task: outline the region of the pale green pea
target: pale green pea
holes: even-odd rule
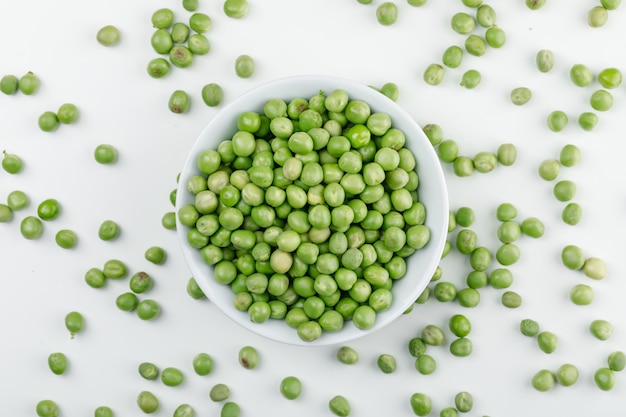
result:
[[[443,81],[444,77],[444,68],[442,65],[435,63],[428,65],[423,74],[423,78],[426,83],[434,86],[438,85]]]
[[[554,64],[554,53],[550,50],[542,49],[537,52],[536,59],[536,65],[539,71],[543,73],[547,73],[553,68]]]

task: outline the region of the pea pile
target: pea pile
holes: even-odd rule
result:
[[[359,329],[369,329],[375,324],[376,313],[386,310],[392,304],[392,283],[406,274],[406,258],[425,246],[430,238],[430,229],[425,225],[426,207],[418,199],[419,178],[416,171],[417,159],[405,146],[407,139],[403,132],[393,127],[389,114],[372,111],[367,102],[349,97],[346,91],[339,89],[325,94],[321,92],[308,98],[299,97],[288,100],[270,98],[265,102],[262,113],[246,110],[239,115],[235,134],[215,149],[204,150],[197,156],[196,165],[199,173],[186,179],[186,188],[196,201],[178,208],[178,219],[187,229],[187,242],[199,250],[206,265],[214,265],[213,274],[218,283],[231,285],[234,295],[233,303],[238,310],[247,311],[251,322],[262,323],[270,319],[283,319],[305,341],[317,340],[324,332],[340,331],[348,319]]]
[[[28,13],[6,13],[14,17],[3,28],[9,61],[0,80],[0,106],[3,112],[0,182],[0,239],[8,256],[2,258],[5,336],[0,362],[7,371],[0,381],[20,394],[6,398],[7,413],[46,417],[85,413],[105,417],[131,412],[188,417],[209,413],[230,417],[256,412],[345,416],[369,413],[450,417],[504,413],[521,415],[537,404],[567,408],[571,415],[616,412],[624,385],[623,326],[619,318],[620,269],[619,238],[599,249],[593,230],[620,231],[621,216],[599,219],[624,196],[621,184],[603,173],[619,171],[619,140],[611,136],[624,99],[623,58],[618,54],[591,53],[590,49],[618,51],[614,28],[622,23],[621,0],[570,1],[529,0],[499,5],[473,0],[451,2],[358,0],[350,7],[338,1],[311,20],[298,9],[297,19],[284,18],[295,6],[279,0],[281,7],[239,0],[210,3],[196,0],[135,6],[122,15],[102,11],[75,24],[58,13],[73,5],[61,0],[54,10],[35,6]],[[210,304],[194,278],[176,270],[175,237],[161,246],[129,220],[152,215],[156,206],[120,198],[129,177],[110,187],[129,165],[144,166],[154,150],[167,155],[151,180],[170,165],[175,151],[201,111],[211,114],[217,109],[196,107],[187,87],[192,80],[207,107],[218,107],[244,83],[288,73],[300,57],[312,71],[347,71],[416,114],[452,182],[448,240],[430,284],[398,321],[372,338],[308,352],[273,345],[252,335],[224,334]],[[219,232],[224,242],[202,252],[225,282],[229,280],[237,306],[256,321],[279,319],[291,325],[307,339],[351,321],[368,325],[371,315],[345,317],[366,291],[343,291],[338,286],[358,276],[372,287],[364,306],[385,308],[390,283],[403,271],[402,257],[425,236],[412,236],[407,218],[421,211],[411,190],[411,208],[401,214],[372,203],[358,226],[363,231],[336,229],[348,212],[329,205],[318,221],[330,219],[328,241],[317,245],[301,214],[289,216],[325,198],[326,176],[345,174],[361,157],[363,183],[368,177],[362,148],[309,161],[305,141],[273,137],[268,115],[258,111],[259,129],[253,132],[254,144],[239,135],[203,160],[212,170],[219,154],[218,170],[185,184],[194,195],[216,194],[199,203],[218,206],[211,214],[182,211],[191,228],[206,215],[204,228],[218,227],[209,239],[194,230],[188,239],[202,251]],[[127,125],[144,121],[141,111],[109,112],[92,104],[98,87],[68,100],[73,68],[90,75],[93,86],[128,85],[125,71],[102,75],[123,61],[161,81],[149,85],[168,88],[168,109],[144,119],[159,134],[169,131],[169,112],[177,113],[172,141],[151,136],[147,152],[131,151],[143,138],[132,135],[108,135],[97,123]],[[313,261],[305,266],[313,281],[303,281],[293,305],[276,303],[285,280],[274,275],[290,275],[298,259]],[[282,193],[265,184],[268,161],[272,160],[272,183],[279,165],[306,196],[306,205],[295,209],[303,193],[281,186],[292,213],[281,212]],[[56,175],[65,170],[88,182],[79,199],[54,193]],[[99,69],[72,46],[72,66],[60,45],[88,37],[103,66]],[[363,255],[390,274],[384,285],[379,285],[381,270],[356,267],[350,245],[362,238]],[[578,26],[561,46],[546,30],[546,16],[568,28],[575,14]],[[354,59],[333,60],[333,48],[348,46],[356,51],[367,43],[367,65],[354,66]],[[411,37],[415,28],[420,42],[401,63],[385,53]],[[54,306],[36,319],[9,308],[27,295],[33,306]],[[386,193],[407,179],[385,169],[387,154],[374,161],[384,170]],[[407,243],[390,256],[383,245],[397,241],[396,229],[385,239],[384,226],[401,228]],[[30,26],[49,31],[34,45],[17,23],[26,15]],[[337,294],[301,296],[333,283],[322,276],[331,276],[343,296],[330,308]],[[532,405],[503,408],[497,398],[512,391]],[[519,115],[519,124],[500,124],[491,113],[473,112],[480,102],[500,116]],[[154,19],[155,45],[173,44],[160,55],[136,22],[151,26]],[[242,227],[257,230],[235,235],[237,246],[219,229],[240,222]],[[520,67],[493,75],[514,48]],[[49,66],[31,53],[52,51],[65,58]],[[160,218],[163,229],[175,230],[177,213],[171,208]],[[292,264],[285,274],[277,274],[287,257],[271,259],[275,250],[291,254]],[[328,11],[344,10],[341,36],[329,29],[337,17]],[[197,73],[199,57],[211,52],[209,72]],[[145,102],[127,97],[117,102],[127,110]],[[348,192],[343,199],[356,216],[360,206]],[[494,358],[524,357],[523,366],[511,360],[488,366]],[[248,111],[239,123],[248,129],[257,118]],[[291,58],[281,63],[262,42]],[[93,203],[108,191],[112,193],[105,207]],[[103,189],[95,173],[105,173],[111,180]],[[305,184],[320,174],[314,162],[322,167],[322,183]],[[185,339],[189,331],[202,344],[193,346]],[[494,107],[477,100],[492,93]],[[287,118],[300,131],[286,100]],[[457,122],[475,114],[462,131]],[[72,166],[59,164],[69,152]],[[128,214],[126,220],[114,210],[121,206]],[[126,249],[118,258],[103,253]],[[251,273],[244,284],[239,267]],[[180,292],[191,304],[177,304]],[[321,42],[326,49],[317,56],[315,46]],[[255,20],[262,31],[247,31]],[[279,26],[281,37],[266,36]],[[340,189],[330,186],[330,202]],[[55,25],[72,37],[59,37]],[[310,96],[294,104],[316,102]],[[325,170],[323,161],[339,167]],[[143,89],[150,101],[155,91]],[[314,7],[304,0],[297,8]],[[236,32],[221,31],[230,23]],[[7,3],[10,12],[22,6]],[[612,191],[600,196],[595,189]]]

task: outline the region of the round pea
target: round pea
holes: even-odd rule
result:
[[[185,91],[181,90],[175,90],[170,96],[168,103],[168,107],[171,112],[179,114],[181,113],[185,113],[189,110],[190,106],[190,100],[189,96]]]
[[[611,323],[605,320],[600,319],[596,319],[590,323],[589,330],[593,336],[600,340],[606,340],[611,337],[613,329]]]
[[[340,395],[336,395],[330,399],[328,405],[331,412],[336,415],[341,417],[345,417],[349,415],[351,411],[350,404],[346,397]]]
[[[136,310],[137,316],[142,320],[151,320],[155,318],[159,315],[161,310],[159,304],[155,300],[149,299],[145,299],[140,301],[137,305]]]
[[[465,391],[461,391],[455,395],[455,399],[454,400],[456,408],[461,412],[466,413],[470,411],[473,407],[473,397],[470,392]]]
[[[283,378],[280,384],[280,392],[285,398],[290,400],[294,400],[300,396],[302,391],[302,383],[297,377],[293,376],[288,376]]]
[[[614,387],[616,380],[614,372],[609,368],[603,367],[605,368],[599,368],[594,374],[594,380],[598,388],[604,391],[609,391]]]
[[[159,369],[156,365],[150,362],[142,362],[138,367],[138,372],[144,379],[149,380],[154,380],[158,377],[159,373]]]
[[[75,232],[71,230],[67,229],[61,229],[56,233],[55,237],[55,241],[59,247],[66,249],[71,249],[75,247],[77,243],[77,236]]]
[[[220,105],[223,99],[223,91],[220,85],[215,83],[210,83],[203,86],[201,93],[202,98],[206,105],[210,107],[214,107]]]
[[[376,17],[378,22],[382,25],[387,26],[392,25],[397,22],[398,16],[398,9],[397,5],[393,2],[384,2],[379,5],[376,10]]]
[[[159,407],[159,402],[157,398],[154,394],[149,391],[141,391],[137,398],[137,405],[143,412],[148,414],[153,413],[157,411]]]
[[[410,404],[413,411],[415,415],[420,416],[426,416],[430,414],[432,410],[432,401],[430,397],[426,394],[422,393],[413,393],[410,398]]]
[[[581,248],[577,246],[573,245],[566,245],[561,252],[561,259],[563,264],[569,269],[578,270],[582,269],[585,262],[584,254]]]
[[[426,83],[433,86],[438,85],[443,81],[444,77],[444,68],[441,64],[434,63],[427,66],[423,74],[423,78]]]
[[[55,112],[49,111],[45,111],[39,116],[38,121],[38,125],[41,130],[45,132],[50,132],[54,130],[58,127],[59,121],[57,116]]]
[[[609,369],[616,372],[623,371],[626,366],[626,354],[621,351],[614,351],[608,355],[607,362]]]
[[[558,337],[554,333],[547,331],[540,331],[537,336],[537,343],[540,349],[544,352],[548,354],[553,353],[556,349],[558,345]]]
[[[247,14],[249,6],[247,0],[225,0],[223,6],[223,10],[226,16],[231,18],[238,19],[243,18]]]
[[[539,329],[539,325],[535,320],[529,319],[524,319],[520,321],[520,331],[523,335],[528,337],[532,337],[536,336],[539,332],[540,328]]]
[[[95,147],[94,154],[94,158],[98,163],[103,164],[111,164],[117,161],[118,154],[116,149],[113,145],[107,144],[101,144]]]
[[[240,349],[238,355],[238,359],[241,366],[246,369],[254,369],[258,366],[259,362],[259,353],[254,347],[250,346],[245,346]]]
[[[209,392],[209,396],[211,400],[215,402],[219,402],[224,401],[229,398],[230,394],[230,389],[227,384],[222,383],[218,383],[213,385]]]
[[[60,352],[51,353],[48,357],[48,365],[51,371],[56,375],[60,375],[64,374],[67,370],[68,365],[68,361],[67,357],[64,353]]]
[[[598,81],[604,88],[611,89],[616,88],[621,85],[622,81],[622,74],[620,70],[614,67],[606,68],[601,70],[597,77]]]
[[[40,81],[38,77],[33,72],[29,71],[19,79],[18,84],[18,88],[22,94],[31,95],[35,93],[38,89],[40,85]]]
[[[585,275],[590,278],[597,280],[603,279],[606,275],[607,269],[606,265],[602,259],[595,257],[590,257],[584,261],[582,268]]]
[[[517,87],[512,90],[510,94],[510,98],[512,103],[519,106],[528,103],[532,97],[532,92],[529,88],[525,87]]]
[[[37,403],[36,408],[36,412],[39,417],[58,417],[59,413],[58,406],[53,400],[49,400],[45,399],[47,400],[42,400]]]
[[[542,369],[533,376],[531,381],[532,387],[538,391],[543,392],[548,391],[554,387],[555,381],[555,377],[553,372],[546,369]]]
[[[606,90],[601,89],[593,92],[589,100],[592,108],[597,111],[608,111],[613,105],[613,97],[611,93]]]
[[[599,5],[591,8],[588,13],[587,18],[588,25],[593,28],[601,27],[605,25],[608,19],[608,11],[603,6]]]
[[[463,49],[456,45],[452,45],[445,50],[442,57],[442,63],[446,66],[450,68],[457,68],[461,65],[463,58],[464,53]]]
[[[594,294],[593,289],[589,286],[585,284],[577,284],[572,287],[569,295],[572,302],[577,305],[590,305],[594,298]]]
[[[554,132],[559,132],[563,130],[567,125],[569,120],[567,114],[560,110],[555,110],[550,113],[547,118],[547,124],[549,129]]]
[[[597,124],[599,119],[596,113],[590,112],[582,112],[579,116],[577,121],[579,125],[582,129],[586,131],[590,131],[594,129]]]
[[[553,68],[554,64],[554,53],[550,50],[542,49],[537,52],[536,59],[536,65],[539,71],[543,73],[547,73]]]
[[[575,384],[578,379],[579,375],[578,369],[574,365],[570,364],[562,364],[557,370],[555,374],[555,379],[560,385],[565,386],[570,386]]]
[[[252,76],[255,72],[256,66],[254,59],[250,56],[245,54],[237,57],[235,63],[235,71],[237,76],[241,78],[248,78]]]

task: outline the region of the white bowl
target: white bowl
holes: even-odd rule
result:
[[[421,128],[411,116],[397,104],[373,88],[350,80],[320,75],[303,75],[274,80],[254,88],[229,103],[209,122],[192,147],[180,177],[176,204],[177,208],[194,202],[194,198],[186,189],[186,182],[189,177],[200,173],[196,166],[197,155],[207,149],[216,149],[220,142],[231,137],[236,130],[236,119],[242,111],[256,111],[262,114],[263,105],[269,98],[281,98],[287,102],[296,97],[310,97],[321,91],[327,94],[336,89],[344,89],[351,99],[365,100],[371,107],[373,112],[385,112],[391,116],[393,126],[402,130],[407,138],[406,146],[416,155],[419,180],[419,197],[427,209],[426,224],[432,232],[429,243],[407,259],[407,275],[395,282],[392,289],[393,301],[389,309],[378,313],[374,326],[366,330],[359,329],[348,320],[339,332],[324,332],[320,338],[311,342],[302,341],[295,330],[287,325],[284,320],[269,320],[264,323],[250,322],[247,312],[236,310],[233,305],[233,295],[230,286],[217,283],[213,278],[213,268],[206,265],[201,258],[199,251],[187,243],[187,227],[177,223],[177,231],[185,259],[196,281],[207,297],[225,314],[237,323],[253,332],[273,340],[296,345],[326,345],[342,343],[367,335],[388,325],[410,307],[428,284],[440,260],[447,234],[448,206],[447,190],[440,162],[431,144]]]

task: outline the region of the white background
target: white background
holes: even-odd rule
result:
[[[424,83],[421,76],[428,63],[439,62],[446,47],[464,42],[448,25],[453,13],[470,10],[458,0],[431,0],[419,9],[398,0],[398,23],[386,28],[375,21],[376,0],[369,6],[350,0],[251,0],[249,14],[239,21],[225,17],[220,2],[200,1],[200,11],[212,16],[211,52],[186,69],[173,68],[167,78],[156,80],[146,75],[146,63],[157,55],[150,47],[151,13],[159,7],[172,7],[179,22],[190,16],[177,1],[39,1],[2,3],[0,75],[35,72],[43,83],[35,95],[0,96],[0,148],[21,156],[26,164],[19,176],[0,172],[0,198],[19,188],[31,197],[31,206],[0,227],[0,404],[5,415],[35,415],[35,404],[44,397],[56,400],[63,416],[92,414],[97,405],[109,405],[117,415],[142,415],[134,401],[140,390],[152,390],[161,400],[160,416],[171,415],[180,403],[191,403],[199,417],[217,415],[220,407],[207,397],[212,384],[226,382],[245,416],[330,415],[326,402],[337,393],[349,398],[354,416],[412,415],[408,400],[413,392],[426,392],[433,400],[433,416],[452,404],[455,393],[465,390],[474,394],[473,416],[620,416],[626,389],[626,374],[618,373],[615,388],[607,393],[594,386],[593,375],[612,351],[626,349],[624,239],[626,190],[623,182],[625,86],[614,89],[615,104],[591,133],[576,125],[577,114],[590,109],[588,98],[598,84],[579,89],[568,80],[570,66],[583,62],[596,73],[610,65],[625,70],[626,8],[611,11],[606,26],[595,29],[586,25],[586,12],[599,2],[591,0],[550,0],[542,10],[530,11],[521,0],[491,2],[507,35],[507,45],[478,58],[467,55],[461,68],[447,71],[444,82],[435,88]],[[512,289],[525,299],[520,309],[505,309],[500,303],[501,290],[481,289],[482,302],[475,310],[431,300],[377,333],[351,343],[362,360],[355,366],[340,365],[334,357],[337,347],[293,347],[266,340],[235,325],[208,302],[191,300],[185,289],[189,274],[174,233],[160,226],[162,214],[173,209],[168,198],[192,142],[220,108],[208,108],[199,98],[202,85],[217,81],[224,89],[226,102],[264,81],[307,72],[347,77],[375,87],[392,80],[400,87],[399,103],[421,124],[439,123],[447,137],[458,141],[463,156],[496,149],[500,143],[513,142],[520,152],[515,166],[458,179],[446,165],[451,209],[469,205],[476,210],[475,230],[482,245],[497,249],[495,207],[506,200],[517,206],[520,220],[533,215],[543,220],[547,229],[543,239],[520,238],[521,262],[511,266],[515,279]],[[164,309],[159,319],[146,323],[115,308],[115,296],[127,290],[127,281],[113,282],[98,291],[83,283],[84,272],[112,258],[124,260],[132,273],[145,269],[157,282],[150,294]],[[428,349],[439,365],[434,375],[419,375],[407,350],[407,342],[430,323],[444,327],[453,313],[464,313],[472,322],[473,355],[464,359],[450,355],[447,346]],[[559,179],[574,179],[584,214],[579,226],[567,226],[559,219],[563,205],[552,196],[552,184],[540,179],[536,169],[542,160],[555,157],[567,142],[580,146],[584,157],[578,166],[562,170]],[[578,244],[588,256],[604,258],[609,270],[605,280],[594,281],[561,265],[558,254],[566,244]],[[62,213],[35,242],[24,239],[19,233],[19,219],[35,213],[38,202],[55,197],[62,205]],[[542,368],[555,370],[564,362],[577,365],[581,378],[573,387],[557,387],[544,394],[529,385],[533,374]],[[81,113],[79,122],[46,134],[37,128],[37,116],[66,102],[76,103]],[[142,361],[180,368],[186,374],[184,385],[174,388],[143,380],[136,371]],[[522,336],[517,328],[522,318],[532,318],[560,337],[557,351],[550,355],[541,352],[533,339]],[[442,261],[443,279],[462,287],[469,267],[465,258],[454,252]],[[193,102],[189,114],[175,115],[167,109],[167,99],[174,89],[188,90]],[[305,385],[301,398],[288,402],[277,392],[281,378],[296,374]],[[591,306],[577,307],[569,301],[568,292],[575,283],[588,283],[596,292]],[[118,46],[106,49],[95,41],[96,30],[109,23],[118,26],[123,38]],[[111,167],[97,164],[92,157],[94,147],[107,142],[119,148],[119,162]],[[71,340],[62,323],[66,312],[80,310],[87,320],[84,333]],[[247,344],[258,348],[262,361],[255,371],[242,369],[237,362],[237,350]],[[207,378],[194,375],[190,362],[199,351],[213,355],[215,371]],[[248,80],[236,78],[234,58],[245,53],[255,57],[258,71]],[[64,351],[71,362],[67,375],[53,376],[46,364],[49,352]],[[612,338],[601,342],[589,334],[588,323],[597,318],[611,320],[614,330]],[[99,241],[96,229],[105,218],[119,222],[123,234],[114,242]],[[79,236],[79,245],[69,252],[56,246],[53,235],[61,228],[72,228]],[[559,109],[569,114],[570,124],[560,133],[549,132],[545,122],[548,112]],[[556,67],[548,74],[539,73],[533,62],[538,49],[553,49]],[[517,86],[531,87],[534,97],[525,107],[512,106],[508,93]],[[478,88],[469,91],[458,85],[463,70],[477,68],[484,77]],[[383,375],[374,364],[380,353],[395,354],[399,365],[395,374]],[[167,248],[168,260],[164,266],[151,265],[142,255],[152,244]]]

